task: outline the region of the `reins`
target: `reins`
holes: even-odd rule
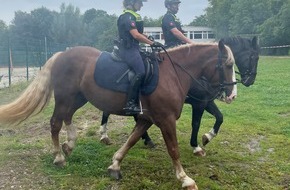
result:
[[[167,56],[170,62],[173,67],[176,74],[178,77],[178,74],[175,66],[177,66],[187,74],[193,80],[204,89],[207,93],[211,94],[215,94],[210,101],[213,100],[222,94],[223,91],[224,93],[225,87],[226,86],[238,84],[235,82],[228,83],[224,81],[224,72],[222,64],[222,55],[220,51],[219,50],[218,57],[218,61],[216,66],[219,71],[219,88],[213,92],[210,92],[204,85],[199,82],[199,80],[194,77],[181,65],[175,62],[171,59],[171,57],[167,51],[164,47],[161,47]],[[202,101],[209,101],[207,100],[202,100],[193,96],[188,93],[186,95],[197,100]],[[178,78],[179,80],[179,77]]]
[[[163,51],[164,51],[168,58],[172,66],[173,67],[176,74],[178,77],[178,75],[175,65],[176,65],[181,69],[188,75],[189,75],[192,80],[193,80],[201,86],[209,93],[210,93],[198,80],[194,77],[181,65],[175,62],[174,63],[172,59],[171,58],[171,57],[165,48],[166,47],[161,47]],[[180,81],[179,77],[178,78]]]

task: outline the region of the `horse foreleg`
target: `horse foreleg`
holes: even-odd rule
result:
[[[104,143],[104,144],[108,145],[112,144],[110,139],[109,138],[107,134],[107,127],[108,119],[110,114],[103,112],[101,124],[99,131],[100,135],[101,135],[100,142]]]
[[[210,101],[205,109],[206,109],[207,113],[208,112],[214,116],[216,120],[213,128],[207,133],[202,136],[202,140],[203,146],[207,145],[217,134],[223,122],[223,114],[222,114],[217,106],[214,101]]]
[[[62,153],[61,150],[59,139],[59,133],[61,129],[62,125],[62,121],[61,119],[57,119],[55,118],[57,117],[53,116],[50,121],[51,127],[51,137],[53,142],[54,148],[53,154],[55,157],[53,163],[58,166],[64,166],[65,164],[65,158]]]
[[[70,155],[72,151],[75,146],[75,143],[77,139],[77,130],[75,126],[76,125],[73,125],[70,121],[69,124],[65,122],[66,123],[67,135],[67,142],[63,143],[62,148],[62,149],[66,156],[69,156]]]
[[[172,160],[175,170],[177,179],[181,181],[182,182],[182,186],[183,188],[187,188],[189,190],[196,190],[198,189],[196,184],[194,180],[187,176],[179,160],[180,156],[177,140],[176,133],[176,121],[174,117],[170,117],[165,119],[162,123],[158,125],[160,127],[163,137],[165,141],[168,152]]]
[[[108,171],[110,175],[114,178],[118,180],[122,178],[120,170],[120,166],[121,162],[125,156],[128,152],[131,147],[133,147],[140,138],[143,133],[152,125],[152,123],[146,120],[143,120],[139,119],[136,124],[131,134],[126,142],[114,155],[112,161],[112,165],[108,167]]]

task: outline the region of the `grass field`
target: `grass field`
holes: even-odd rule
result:
[[[189,144],[191,128],[191,114],[189,105],[184,106],[181,118],[177,121],[177,132],[181,156],[181,161],[187,174],[194,179],[201,190],[290,190],[290,81],[290,57],[261,57],[259,62],[257,79],[254,85],[248,88],[238,84],[238,98],[230,105],[217,102],[224,115],[224,122],[218,135],[205,148],[207,153],[206,157],[195,157]],[[41,113],[16,126],[0,126],[0,189],[39,189],[50,190],[54,189],[73,190],[172,190],[181,189],[181,185],[176,179],[173,167],[160,132],[156,126],[152,126],[148,133],[157,145],[155,149],[147,149],[141,141],[134,146],[122,162],[122,169],[123,179],[119,181],[112,180],[107,174],[107,168],[111,163],[111,159],[114,153],[125,141],[132,129],[133,122],[131,118],[112,116],[109,123],[109,135],[113,141],[113,145],[107,146],[100,143],[97,131],[100,123],[100,112],[88,104],[77,112],[73,120],[79,127],[79,138],[75,150],[67,160],[67,165],[63,168],[58,168],[53,165],[52,147],[49,121],[53,108],[53,99],[49,106]],[[10,88],[0,89],[0,104],[6,103],[18,96],[28,84],[21,84]],[[211,129],[215,119],[207,113],[203,118],[199,137]],[[61,134],[62,141],[66,141],[65,128]]]

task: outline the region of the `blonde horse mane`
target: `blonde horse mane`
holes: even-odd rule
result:
[[[190,55],[191,47],[200,46],[205,46],[218,45],[218,43],[216,42],[212,43],[214,42],[203,42],[199,43],[185,44],[179,46],[173,47],[168,49],[167,52],[178,51],[176,50],[186,49],[187,47],[188,51],[188,55],[189,53]],[[233,54],[230,48],[226,44],[225,46],[227,53],[227,58],[225,63],[230,66],[235,63],[234,55]],[[164,52],[163,50],[162,52]]]
[[[33,114],[37,114],[46,106],[50,99],[52,94],[51,77],[51,69],[53,64],[55,60],[62,52],[58,52],[52,56],[45,64],[43,68],[27,88],[17,99],[10,103],[5,105],[0,105],[0,123],[7,124],[13,124],[18,123],[26,119]]]

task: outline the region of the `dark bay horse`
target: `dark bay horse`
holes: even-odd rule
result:
[[[217,106],[214,101],[218,94],[219,90],[212,88],[210,84],[204,79],[200,79],[192,85],[188,93],[185,103],[192,105],[192,130],[190,144],[193,148],[193,153],[198,156],[205,156],[205,151],[198,144],[197,139],[203,113],[206,111],[215,117],[216,120],[212,129],[207,133],[202,136],[202,143],[204,147],[208,143],[217,135],[221,125],[223,122],[223,115]],[[241,76],[241,83],[245,86],[249,86],[253,84],[255,80],[257,72],[257,68],[259,57],[259,48],[256,36],[255,38],[250,39],[238,37],[231,37],[222,39],[224,43],[230,47],[232,51],[235,58],[235,62],[239,71],[238,74],[242,75]],[[107,126],[108,118],[110,114],[106,113],[103,113],[100,129],[99,131],[101,135],[101,141],[106,144],[110,144],[110,140],[107,134]],[[144,144],[154,148],[155,144],[151,139],[147,132],[142,135],[142,139],[144,139]],[[134,118],[136,122],[136,117],[134,117]]]
[[[69,156],[74,147],[77,137],[76,127],[72,123],[72,118],[75,112],[81,107],[88,102],[92,104],[97,108],[107,113],[119,115],[125,115],[123,110],[126,100],[126,93],[117,92],[103,88],[97,85],[94,79],[94,70],[102,52],[92,47],[75,47],[64,52],[58,52],[48,60],[41,71],[23,93],[14,101],[6,105],[0,106],[0,123],[4,123],[9,124],[23,121],[33,114],[41,111],[47,104],[54,91],[55,107],[50,121],[51,127],[51,135],[54,147],[54,164],[62,166],[65,164],[65,158],[62,151]],[[175,170],[177,179],[182,182],[182,187],[192,190],[196,190],[197,188],[195,181],[186,175],[180,161],[180,157],[176,135],[176,121],[180,116],[183,104],[187,93],[193,81],[202,75],[206,77],[212,85],[225,85],[226,96],[230,96],[233,89],[233,70],[234,58],[230,49],[221,42],[216,43],[185,45],[167,51],[171,58],[161,51],[160,56],[162,61],[159,65],[159,80],[156,88],[151,94],[144,96],[143,94],[140,99],[144,109],[144,114],[140,115],[131,134],[123,145],[114,155],[112,160],[112,164],[108,169],[109,174],[116,179],[121,179],[120,165],[122,160],[128,152],[130,148],[134,146],[141,136],[150,126],[154,124],[160,128],[164,140]],[[67,130],[67,141],[60,147],[59,135],[63,122],[66,126]]]

